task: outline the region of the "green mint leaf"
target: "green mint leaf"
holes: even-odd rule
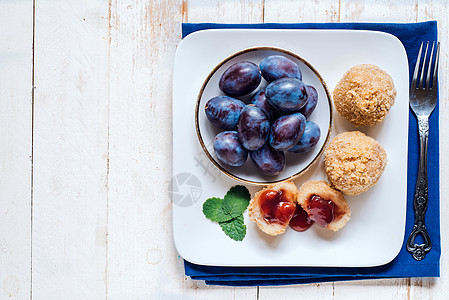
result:
[[[250,194],[247,188],[243,186],[238,185],[231,188],[227,193],[224,198],[222,205],[223,211],[227,214],[234,218],[242,214],[247,208],[249,204],[250,200]]]
[[[239,215],[239,216],[228,221],[222,222],[219,223],[222,229],[225,233],[227,235],[232,239],[238,241],[242,241],[244,238],[246,234],[246,225],[244,225],[244,220],[243,215]]]
[[[223,199],[222,199],[214,197],[206,200],[203,205],[203,212],[206,217],[212,221],[218,222],[222,222],[231,220],[233,218],[230,214],[226,214],[222,208],[223,203]]]

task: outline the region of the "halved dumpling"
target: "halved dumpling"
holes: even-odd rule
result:
[[[287,182],[279,183],[270,185],[256,193],[249,205],[248,210],[251,221],[255,222],[262,231],[270,235],[275,236],[284,233],[295,211],[297,192],[297,187],[293,182],[289,181]]]
[[[340,191],[333,189],[326,181],[307,181],[299,188],[298,192],[297,203],[302,206],[304,210],[308,213],[310,219],[314,221],[318,225],[329,229],[333,231],[337,231],[343,227],[350,219],[351,211],[343,195]]]

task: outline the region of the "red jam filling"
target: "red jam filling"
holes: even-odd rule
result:
[[[286,224],[289,222],[295,211],[295,206],[289,200],[284,190],[275,191],[271,190],[268,190],[263,192],[260,196],[260,201],[261,211],[265,220],[271,223],[275,223]]]
[[[309,213],[309,218],[314,221],[320,226],[325,227],[334,220],[340,218],[344,213],[330,200],[324,199],[317,195],[313,195],[309,200],[307,204],[307,209]]]
[[[313,225],[314,221],[312,221],[309,217],[307,213],[301,206],[302,205],[297,205],[293,216],[289,224],[292,229],[296,231],[301,232],[306,230]]]

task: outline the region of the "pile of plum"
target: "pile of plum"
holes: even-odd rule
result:
[[[212,124],[222,130],[215,138],[213,146],[217,158],[223,163],[230,166],[242,166],[247,159],[248,154],[255,165],[262,173],[272,176],[277,175],[282,172],[285,167],[285,158],[284,151],[296,153],[303,153],[309,151],[316,145],[320,138],[320,128],[316,123],[306,120],[316,107],[318,99],[317,91],[313,86],[305,85],[302,80],[302,74],[297,64],[287,57],[276,55],[265,57],[258,66],[252,62],[246,61],[237,62],[229,67],[222,75],[219,81],[219,89],[228,96],[219,96],[211,98],[205,105],[205,112],[208,119]],[[253,92],[260,84],[262,77],[269,83],[266,87],[256,92],[251,101],[247,104],[237,98]]]

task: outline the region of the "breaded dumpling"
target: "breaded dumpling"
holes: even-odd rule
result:
[[[297,202],[308,214],[310,219],[313,220],[316,224],[329,229],[333,231],[337,231],[343,227],[350,219],[351,211],[341,192],[334,189],[325,181],[307,181],[299,188],[298,193]]]
[[[270,185],[256,193],[249,203],[248,212],[251,221],[255,222],[262,231],[270,235],[275,236],[284,233],[295,211],[297,192],[297,187],[293,182],[289,181],[287,182],[279,183]]]
[[[339,134],[333,139],[324,153],[325,170],[331,184],[337,189],[348,195],[357,195],[367,190],[372,186],[376,184],[384,170],[387,162],[387,156],[383,147],[375,140],[358,131],[344,132]]]
[[[396,90],[392,78],[384,71],[375,65],[363,64],[352,68],[345,73],[335,88],[333,94],[334,103],[336,108],[340,115],[352,123],[357,126],[371,126],[376,124],[382,122],[389,112],[390,108],[394,103],[396,95]]]

